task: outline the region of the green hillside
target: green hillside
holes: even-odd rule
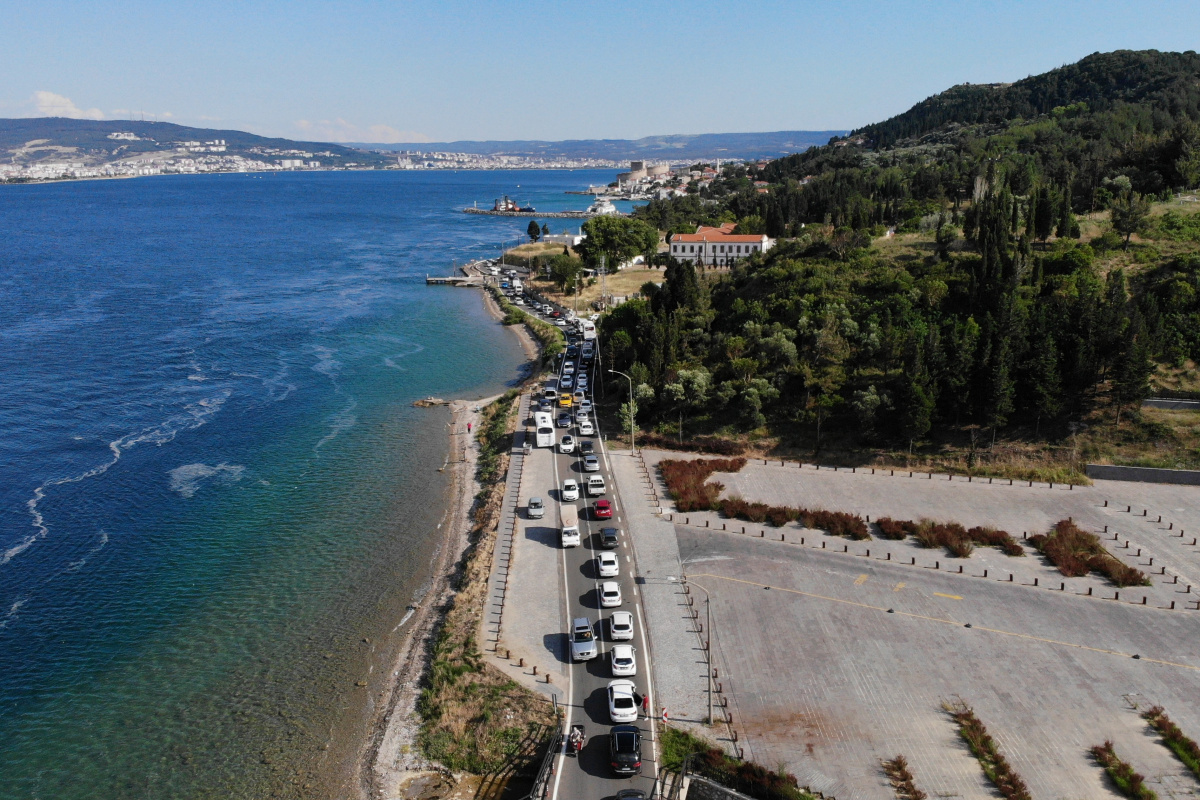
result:
[[[835,450],[849,461],[939,459],[954,467],[1001,469],[998,453],[1005,452],[1036,474],[1077,476],[1083,458],[1200,467],[1200,426],[1139,409],[1152,380],[1178,390],[1200,390],[1200,219],[1195,198],[1177,193],[1200,184],[1200,56],[1152,52],[1103,54],[1008,86],[958,87],[832,144],[755,168],[729,167],[711,184],[682,199],[652,202],[637,214],[665,230],[686,231],[698,223],[738,222],[739,230],[779,236],[779,246],[723,275],[667,264],[665,284],[615,311],[604,323],[612,363],[640,383],[642,425],[677,434],[680,420],[694,433],[746,436],[772,452]]]

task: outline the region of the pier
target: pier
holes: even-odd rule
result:
[[[463,209],[464,213],[479,215],[555,219],[587,219],[602,215],[583,211],[533,212],[496,210],[468,207]],[[629,215],[618,211],[614,216],[627,216]]]

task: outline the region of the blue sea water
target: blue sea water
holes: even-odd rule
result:
[[[479,397],[504,390],[524,360],[514,337],[489,318],[474,290],[425,287],[425,274],[448,274],[452,262],[497,254],[497,243],[522,236],[527,220],[462,215],[461,207],[507,194],[545,209],[586,207],[589,198],[561,194],[613,179],[610,171],[570,172],[401,172],[242,174],[0,187],[0,798],[310,797],[348,794],[346,765],[361,745],[380,678],[389,670],[405,607],[426,581],[444,510],[442,464],[448,448],[445,411],[411,408],[420,396]]]

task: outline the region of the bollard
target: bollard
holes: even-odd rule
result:
[[[1092,587],[1088,587],[1087,592],[1087,596],[1092,596],[1093,592],[1093,591]]]
[[[1061,582],[1060,587],[1060,591],[1065,591],[1065,582]]]
[[[1023,531],[1022,536],[1023,540],[1027,540],[1028,537],[1027,532]]]
[[[989,570],[985,569],[982,577],[987,578],[988,576],[988,571]]]
[[[538,673],[538,668],[535,664],[532,669],[532,673],[535,677]]]
[[[1010,573],[1009,577],[1008,582],[1014,582],[1014,575]]]
[[[935,561],[935,569],[940,569],[940,561]]]
[[[894,476],[894,470],[889,470],[889,474],[890,476]]]
[[[1173,528],[1173,523],[1169,523],[1168,530],[1172,530]]]
[[[993,480],[994,479],[989,477],[989,485],[992,485],[993,481]]]
[[[1115,591],[1114,594],[1114,600],[1119,600],[1119,591]]]
[[[781,533],[781,537],[780,541],[782,542],[785,541],[785,534]]]
[[[1148,513],[1146,509],[1144,509],[1143,512],[1142,516],[1145,517],[1149,514]]]
[[[909,477],[911,478],[913,477],[913,473],[911,470],[910,473]]]
[[[546,683],[549,684],[552,682],[550,673],[546,673]]]
[[[709,520],[705,520],[705,526],[706,528],[710,527],[710,522]]]
[[[1142,605],[1146,605],[1147,603],[1147,598],[1144,596],[1142,600]]]
[[[869,523],[870,523],[870,514],[866,515],[866,522]]]
[[[1032,481],[1029,481],[1028,484],[1029,488],[1033,487],[1032,486]]]
[[[725,531],[726,529],[726,523],[723,523],[722,526],[722,530]]]
[[[1141,555],[1141,548],[1138,548],[1137,550],[1136,557],[1140,557]]]
[[[870,557],[870,551],[871,550],[867,549],[865,555],[865,557]]]
[[[958,572],[960,574],[964,573],[963,572],[963,566],[961,565],[959,565]]]
[[[522,668],[525,666],[523,657],[519,659],[519,661],[518,666]]]
[[[915,557],[912,557],[911,561],[911,565],[915,565]]]
[[[1036,587],[1039,585],[1039,580],[1036,576],[1034,579],[1033,586]]]
[[[889,551],[886,555],[886,556],[885,560],[890,561],[891,559],[891,554]]]
[[[968,481],[969,483],[972,482],[973,477],[969,475],[968,477]]]
[[[1131,506],[1128,506],[1127,504],[1127,512],[1128,514],[1131,510]]]
[[[760,538],[765,538],[765,531],[761,529],[760,530]]]
[[[1073,491],[1074,486],[1072,482],[1070,485],[1069,483],[1069,490],[1071,490]]]
[[[747,533],[746,532],[745,526],[742,526],[741,533],[743,534]]]
[[[1171,601],[1170,604],[1170,610],[1174,610],[1175,608],[1175,601]]]
[[[732,740],[735,742],[739,741],[738,740],[738,735],[736,730],[732,730]]]
[[[1108,527],[1106,524],[1104,527],[1104,532],[1107,533],[1108,533]]]
[[[1053,484],[1052,480],[1049,484],[1048,488],[1053,489],[1054,484]]]
[[[844,553],[848,553],[848,545],[844,545],[844,549],[843,551]]]
[[[826,548],[826,542],[822,541],[821,546],[822,550]]]
[[[801,537],[800,542],[801,545],[805,544],[805,537]]]
[[[1104,503],[1104,507],[1107,507],[1108,505],[1108,500],[1105,500]]]
[[[1156,521],[1157,523],[1161,523],[1162,519],[1161,515],[1159,515]]]

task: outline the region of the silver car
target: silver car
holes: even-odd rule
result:
[[[528,499],[527,510],[527,517],[530,519],[540,519],[544,517],[545,513],[545,507],[542,498],[538,497],[532,497]]]
[[[584,472],[596,472],[600,471],[600,463],[598,457],[595,455],[586,455],[583,460],[583,468]]]
[[[571,638],[571,644],[572,656],[575,661],[583,661],[595,658],[598,653],[596,639],[590,619],[586,617],[573,619]]]

